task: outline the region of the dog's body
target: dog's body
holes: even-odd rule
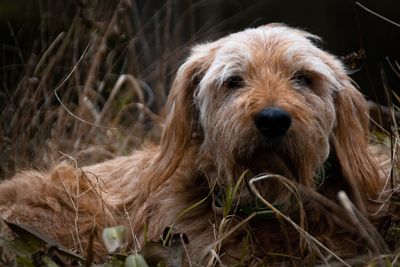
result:
[[[74,247],[84,251],[91,232],[95,233],[94,249],[100,255],[107,254],[100,239],[101,231],[106,226],[122,224],[128,229],[131,249],[147,240],[158,240],[165,228],[174,225],[189,238],[186,258],[201,265],[211,264],[217,259],[229,265],[243,260],[243,250],[254,256],[244,259],[245,264],[288,260],[275,255],[286,255],[303,258],[312,258],[311,247],[289,221],[278,217],[267,218],[255,214],[258,210],[253,208],[248,215],[243,215],[244,206],[255,201],[254,191],[238,181],[241,176],[248,178],[267,173],[287,177],[283,181],[271,179],[257,184],[259,192],[267,201],[281,204],[279,210],[292,218],[293,222],[300,225],[340,257],[351,257],[366,245],[346,215],[335,202],[338,191],[344,190],[362,213],[371,219],[378,207],[373,202],[382,190],[384,178],[368,147],[368,120],[365,100],[353,86],[340,62],[336,58],[314,46],[315,36],[276,23],[230,35],[219,40],[194,47],[191,55],[178,71],[170,96],[171,110],[166,119],[164,131],[159,145],[146,148],[131,155],[80,169],[64,165],[57,166],[48,174],[33,172],[23,172],[0,185],[0,213],[4,219],[30,225],[54,237],[68,247]],[[239,189],[233,200],[232,208],[221,212],[215,203],[221,200],[211,191],[227,196],[238,183]],[[293,182],[296,194],[282,184]],[[316,245],[325,255],[326,250]],[[325,170],[325,176],[318,175]]]

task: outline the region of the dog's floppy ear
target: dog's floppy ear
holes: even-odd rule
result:
[[[337,124],[334,130],[333,143],[336,155],[340,165],[341,171],[345,179],[352,189],[352,194],[357,206],[363,211],[365,211],[367,199],[375,199],[381,188],[377,164],[371,154],[368,147],[369,130],[368,127],[369,122],[367,105],[366,101],[362,95],[352,84],[347,75],[343,74],[339,81],[341,85],[335,97]]]
[[[161,137],[159,153],[152,167],[150,177],[157,177],[157,179],[153,179],[150,190],[154,190],[174,173],[178,167],[182,159],[188,151],[192,138],[195,133],[197,125],[197,110],[194,101],[194,97],[195,91],[204,73],[210,65],[214,57],[215,52],[218,46],[217,42],[194,46],[192,50],[191,55],[178,70],[169,95],[168,102],[170,110],[167,115],[163,132]]]

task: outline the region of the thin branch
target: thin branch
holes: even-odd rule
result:
[[[391,24],[400,28],[400,24],[397,23],[377,13],[369,9],[361,4],[362,3],[356,2],[356,6],[357,5],[366,11],[375,16]]]

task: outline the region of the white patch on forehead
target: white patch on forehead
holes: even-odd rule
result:
[[[230,77],[236,75],[240,75],[246,72],[248,62],[251,58],[250,53],[250,49],[248,45],[245,41],[241,42],[239,38],[229,38],[235,36],[231,34],[226,40],[222,46],[216,54],[215,58],[210,67],[205,74],[200,84],[200,90],[211,83],[213,83],[218,87],[222,86],[223,83]]]

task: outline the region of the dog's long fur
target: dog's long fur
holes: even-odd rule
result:
[[[366,245],[346,214],[333,214],[341,211],[336,198],[340,190],[344,190],[363,215],[372,220],[377,207],[374,201],[382,190],[384,178],[368,146],[368,118],[366,101],[353,85],[339,60],[316,46],[317,36],[278,24],[271,24],[229,35],[217,41],[194,46],[189,57],[177,72],[169,97],[170,110],[167,116],[160,144],[144,148],[127,156],[79,169],[66,165],[58,165],[48,173],[33,171],[21,172],[0,185],[0,213],[3,219],[33,226],[69,247],[84,251],[91,233],[95,233],[94,250],[100,256],[107,254],[100,238],[103,227],[124,224],[129,231],[130,248],[137,248],[139,242],[143,246],[146,231],[148,240],[158,240],[165,227],[174,225],[189,237],[186,260],[202,265],[212,262],[211,249],[215,249],[223,262],[229,265],[238,262],[246,240],[251,240],[249,258],[245,259],[246,264],[287,260],[272,255],[278,253],[299,257],[306,261],[313,257],[313,248],[305,243],[300,233],[280,217],[264,218],[257,216],[240,225],[247,216],[238,212],[241,206],[255,201],[254,193],[246,186],[241,186],[230,212],[221,214],[215,206],[215,194],[209,194],[212,190],[226,193],[246,170],[246,179],[265,173],[282,175],[294,183],[299,196],[293,200],[293,196],[281,181],[264,182],[258,185],[263,197],[269,201],[284,204],[280,209],[339,256],[344,258],[354,256]],[[254,124],[254,116],[267,107],[278,107],[290,115],[293,124],[280,139],[270,140],[263,136]],[[325,180],[316,177],[325,171]],[[183,214],[182,210],[199,203]],[[225,234],[235,226],[239,227],[231,233]]]

